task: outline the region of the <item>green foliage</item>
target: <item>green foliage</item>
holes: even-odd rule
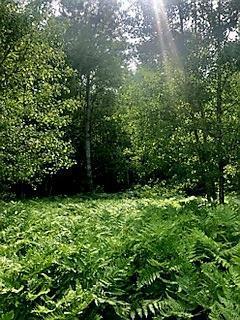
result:
[[[90,319],[191,319],[194,315],[206,319],[218,320],[223,319],[230,320],[239,318],[240,290],[239,203],[237,199],[231,198],[226,206],[213,207],[196,198],[152,197],[132,198],[131,193],[118,196],[99,196],[94,199],[81,197],[1,203],[1,224],[0,313],[0,319]]]
[[[239,18],[239,5],[236,0],[202,1],[195,1],[185,0],[177,1],[155,2],[139,0],[135,2],[136,15],[139,19],[138,28],[138,36],[143,41],[138,41],[136,45],[139,59],[143,65],[126,84],[123,90],[123,99],[120,104],[122,108],[132,145],[129,151],[133,165],[140,179],[147,181],[153,179],[174,177],[179,182],[183,179],[188,186],[204,190],[209,199],[216,197],[218,183],[219,199],[224,203],[224,184],[226,165],[238,166],[239,158],[239,103],[238,99],[240,91],[235,81],[239,76],[239,37],[231,38],[231,34],[237,33]]]
[[[144,68],[139,69],[136,74],[126,79],[125,84],[122,89],[118,112],[123,122],[125,130],[130,139],[130,147],[126,149],[125,153],[130,159],[132,168],[137,174],[139,181],[147,183],[151,180],[164,179],[168,179],[178,172],[180,181],[181,175],[180,169],[184,172],[184,164],[187,162],[188,154],[185,143],[189,142],[189,138],[185,135],[182,129],[183,123],[181,109],[185,107],[181,99],[181,88],[178,84],[182,79],[182,74],[170,65],[165,65],[163,69],[159,69],[154,71]],[[183,165],[179,169],[179,163]]]
[[[120,3],[116,0],[98,1],[77,1],[61,0],[61,13],[60,24],[63,20],[66,24],[66,30],[64,34],[64,49],[67,55],[69,64],[76,70],[76,97],[80,102],[80,107],[77,111],[72,123],[71,131],[70,135],[77,151],[78,163],[80,170],[85,171],[86,183],[86,188],[91,191],[93,184],[93,176],[97,176],[95,183],[105,180],[101,177],[105,174],[108,176],[106,180],[114,179],[114,175],[119,167],[124,161],[120,160],[120,165],[112,160],[112,156],[116,160],[121,153],[122,145],[118,148],[118,144],[122,142],[121,135],[121,129],[117,122],[111,117],[117,95],[117,90],[121,84],[126,46],[124,39],[125,25],[123,22],[124,18]],[[122,177],[117,177],[115,183],[121,183]],[[105,140],[110,140],[114,146],[109,148],[109,143]],[[116,138],[114,134],[120,136],[120,139]],[[108,139],[105,135],[105,132],[109,134]],[[112,121],[106,121],[108,117]],[[84,108],[81,108],[82,104],[83,101]]]
[[[69,98],[68,81],[73,77],[73,71],[66,65],[64,53],[58,48],[53,47],[48,40],[48,26],[46,22],[43,30],[39,30],[38,20],[28,21],[22,21],[28,12],[13,4],[8,4],[5,9],[9,9],[2,23],[2,33],[3,39],[1,46],[5,53],[2,59],[0,74],[0,89],[1,95],[0,108],[1,112],[0,125],[1,129],[0,134],[0,180],[2,185],[10,185],[18,183],[25,183],[36,185],[47,175],[51,175],[60,169],[67,168],[73,164],[73,148],[69,140],[65,136],[65,129],[71,119],[71,115],[75,107],[74,101]],[[10,22],[16,24],[21,31],[14,29]],[[12,42],[8,40],[9,34],[14,34],[16,38],[12,37]],[[20,28],[23,23],[25,28]]]
[[[66,174],[69,178],[72,189],[81,190],[95,186],[112,192],[138,184],[151,184],[165,181],[184,186],[191,193],[206,194],[209,200],[215,200],[218,191],[220,201],[224,203],[224,186],[230,191],[239,191],[240,126],[239,47],[239,7],[238,0],[200,1],[181,0],[167,1],[163,6],[162,1],[137,0],[128,6],[127,1],[109,0],[65,0],[57,1],[35,0],[24,1],[0,0],[0,182],[2,187],[35,186],[43,181],[52,181]],[[75,163],[75,167],[68,170]]]

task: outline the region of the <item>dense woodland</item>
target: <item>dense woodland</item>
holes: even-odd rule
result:
[[[240,32],[240,0],[0,0],[0,320],[240,320]]]
[[[239,18],[240,2],[236,0],[206,0],[202,1],[178,0],[159,1],[149,0],[124,1],[110,0],[97,1],[63,0],[58,2],[41,0],[22,1],[0,0],[0,21],[0,89],[1,93],[0,168],[1,194],[44,195],[99,190],[111,192],[123,190],[136,185],[162,184],[179,185],[190,194],[207,195],[208,199],[224,202],[224,190],[238,191],[240,178],[240,61]]]

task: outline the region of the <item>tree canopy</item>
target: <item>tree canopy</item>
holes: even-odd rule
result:
[[[225,189],[233,191],[239,188],[239,141],[240,137],[239,104],[240,99],[239,82],[240,77],[239,0],[171,1],[64,0],[58,1],[30,0],[26,1],[1,0],[0,21],[0,59],[1,123],[0,140],[0,178],[3,192],[23,184],[39,190],[49,181],[54,192],[62,192],[87,190],[91,191],[97,188],[115,191],[130,187],[135,184],[167,183],[181,185],[186,192],[205,194],[209,200],[218,198],[220,202],[224,202]]]

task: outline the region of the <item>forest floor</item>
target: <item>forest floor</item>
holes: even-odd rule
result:
[[[111,195],[101,194],[90,197],[80,196],[5,202],[1,202],[0,223],[0,320],[23,319],[90,319],[171,319],[221,319],[239,319],[240,311],[240,209],[239,198],[229,197],[225,206],[211,206],[202,199],[193,197],[136,195],[130,192],[126,194]]]

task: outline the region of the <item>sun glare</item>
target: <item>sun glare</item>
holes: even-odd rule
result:
[[[156,24],[156,28],[157,36],[159,41],[160,49],[160,54],[164,61],[165,61],[164,66],[166,74],[171,73],[167,66],[168,66],[169,59],[171,60],[171,64],[175,66],[175,68],[182,70],[181,64],[175,43],[174,42],[173,36],[171,31],[169,27],[169,24],[165,6],[164,0],[149,0],[147,1],[151,1],[155,14]]]
[[[163,0],[151,0],[154,9],[156,21],[157,31],[162,51],[163,55],[167,55],[171,54],[172,57],[177,58],[177,52],[176,47],[174,43],[172,34],[170,30],[164,2]]]

